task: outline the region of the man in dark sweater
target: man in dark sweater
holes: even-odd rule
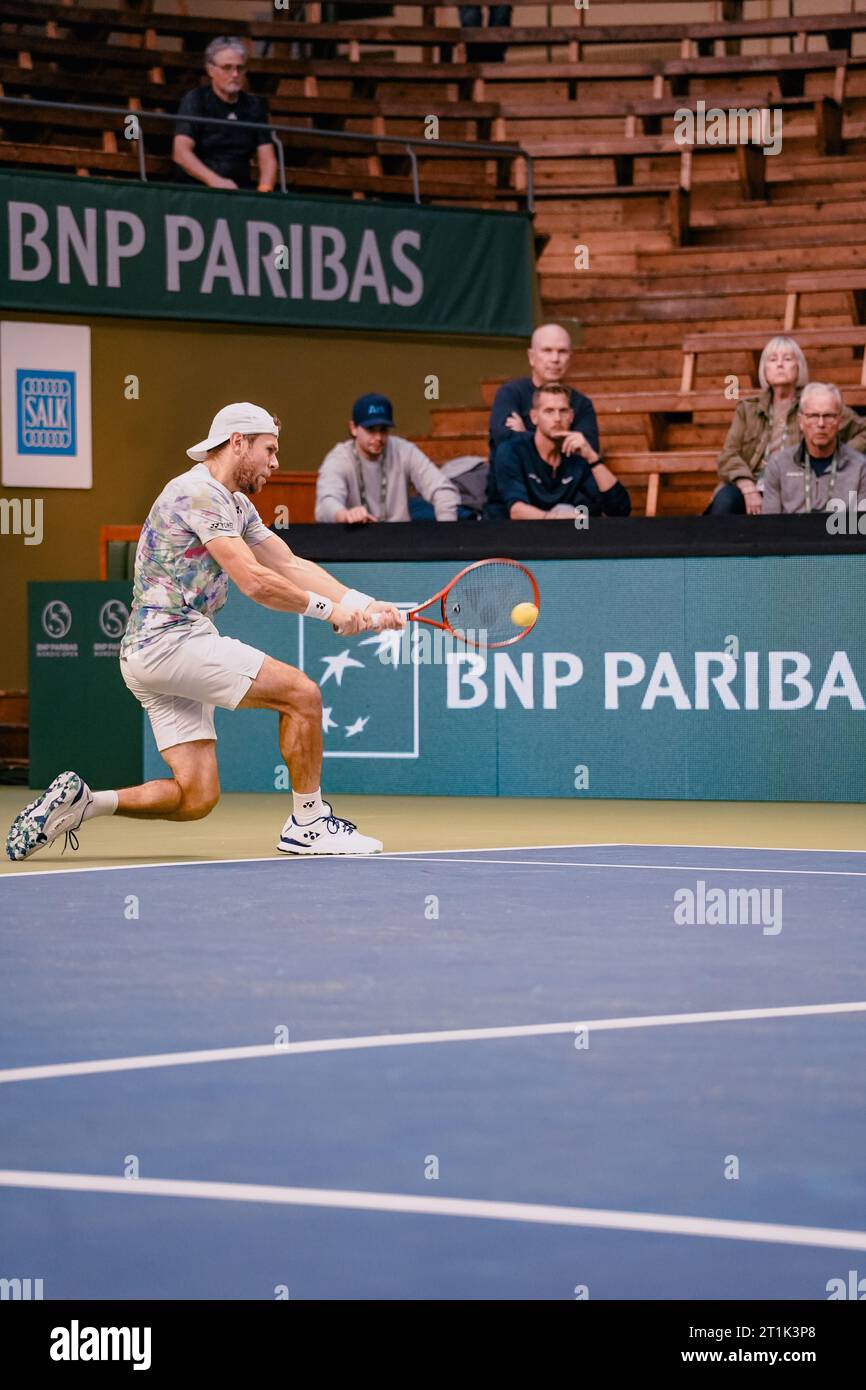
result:
[[[490,457],[491,463],[499,445],[514,434],[532,430],[531,410],[534,392],[544,384],[564,381],[569,371],[572,349],[570,336],[564,328],[555,324],[544,324],[534,331],[528,351],[531,376],[507,381],[497,391],[491,411],[489,426]],[[572,429],[581,432],[595,451],[599,450],[598,425],[591,399],[579,392],[570,388],[569,397],[573,415]]]
[[[631,508],[628,492],[605,465],[600,454],[581,431],[572,429],[573,417],[568,388],[560,383],[551,383],[535,390],[530,418],[535,432],[518,432],[502,442],[497,449],[488,479],[487,519],[574,519],[578,508],[585,508],[587,514],[628,516]]]
[[[198,182],[217,189],[257,189],[262,192],[272,192],[276,180],[277,166],[273,142],[266,130],[255,130],[233,124],[237,122],[268,123],[268,112],[264,100],[243,90],[247,51],[237,38],[217,38],[205,50],[205,64],[210,86],[200,86],[185,96],[179,105],[173,145],[173,159],[182,171],[181,181]],[[184,116],[200,116],[222,121],[225,125],[212,125],[182,120]],[[256,154],[259,176],[257,185],[250,175],[250,159]]]

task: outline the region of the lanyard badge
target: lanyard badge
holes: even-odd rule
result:
[[[379,465],[380,471],[380,509],[378,515],[379,519],[386,519],[387,472],[385,467],[388,450],[387,442]],[[357,447],[353,440],[353,447],[357,468],[357,474],[361,503],[369,513],[370,510],[363,472],[363,460],[359,454]]]

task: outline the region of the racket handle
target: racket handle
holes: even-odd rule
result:
[[[371,626],[375,629],[381,628],[382,623],[385,615],[381,612],[377,612],[370,615]],[[335,633],[338,629],[333,624]]]
[[[381,612],[378,611],[370,615],[370,621],[375,628],[381,627],[385,615]],[[403,621],[403,626],[405,626],[408,619],[408,612],[401,612],[401,616]]]

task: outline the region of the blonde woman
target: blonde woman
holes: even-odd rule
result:
[[[719,484],[706,513],[710,515],[745,513],[758,516],[762,511],[763,475],[769,460],[784,450],[797,448],[802,437],[797,418],[801,392],[809,379],[808,365],[802,350],[794,339],[786,336],[776,336],[767,343],[761,355],[758,377],[762,392],[760,396],[739,402],[718,461]],[[849,407],[843,407],[838,438],[860,452],[866,451],[866,418],[858,416]]]

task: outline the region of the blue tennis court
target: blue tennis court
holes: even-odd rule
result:
[[[0,879],[3,927],[0,1202],[5,1274],[43,1279],[45,1298],[289,1299],[406,1298],[826,1299],[828,1280],[845,1277],[866,1248],[862,1155],[866,1149],[866,938],[866,854],[610,844],[322,859],[194,863],[11,875]]]

